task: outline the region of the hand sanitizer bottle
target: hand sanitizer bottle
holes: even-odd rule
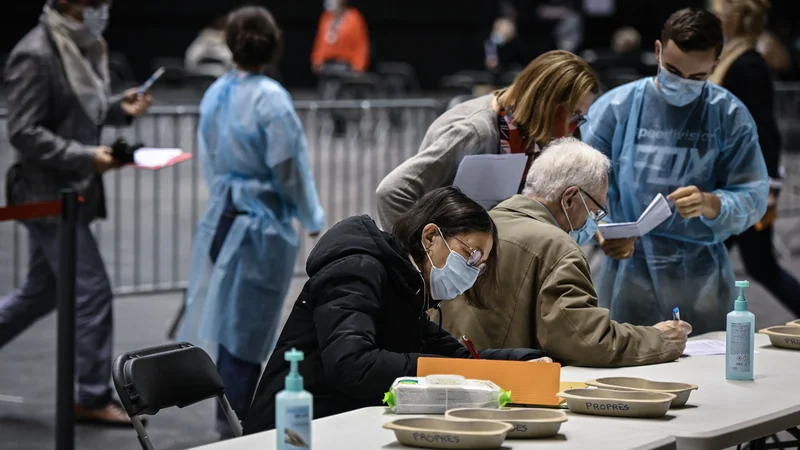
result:
[[[311,424],[313,416],[313,404],[312,395],[303,389],[303,378],[299,375],[298,364],[304,357],[303,353],[293,348],[285,353],[285,359],[290,362],[290,371],[285,380],[285,389],[276,395],[276,420],[277,446],[278,450],[290,450],[297,449],[310,450],[312,446],[311,433]]]
[[[738,281],[734,284],[741,290],[739,296],[736,300],[734,310],[727,315],[726,360],[726,380],[753,380],[755,315],[747,310],[747,302],[744,295],[744,288],[749,286],[749,281]]]

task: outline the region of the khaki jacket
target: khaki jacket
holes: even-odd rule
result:
[[[597,367],[617,367],[660,363],[679,359],[681,352],[677,345],[665,340],[663,332],[651,326],[635,326],[611,321],[609,309],[597,307],[597,299],[587,259],[575,241],[556,225],[548,210],[537,201],[522,195],[517,195],[496,206],[490,213],[499,230],[499,293],[478,292],[484,298],[494,298],[492,310],[479,310],[468,305],[461,298],[441,304],[443,327],[457,337],[467,335],[479,349],[519,347],[541,348],[553,359],[564,364]]]

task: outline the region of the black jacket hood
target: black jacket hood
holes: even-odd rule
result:
[[[389,233],[381,231],[373,220],[368,215],[361,215],[342,220],[323,235],[308,257],[305,270],[310,278],[330,264],[338,260],[349,256],[366,254],[379,260],[386,268],[398,274],[411,287],[421,287],[422,279],[419,272],[410,261],[408,252],[403,249],[398,239]]]

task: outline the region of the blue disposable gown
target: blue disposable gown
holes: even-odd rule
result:
[[[724,241],[729,236],[739,234],[761,219],[766,210],[769,181],[754,122],[746,107],[728,91],[707,82],[700,98],[684,107],[673,107],[664,100],[650,77],[617,88],[602,96],[590,109],[587,122],[581,130],[584,141],[606,154],[612,161],[608,192],[609,222],[634,222],[658,193],[666,196],[679,187],[694,185],[702,191],[717,194],[721,200],[721,213],[713,221],[703,218],[683,219],[672,203],[673,216],[637,242],[633,257],[623,261],[605,260],[596,282],[600,306],[609,308],[613,319],[638,325],[650,325],[672,318],[673,307],[679,307],[682,319],[691,323],[695,334],[726,329],[726,313],[731,312],[736,295],[734,276]]]
[[[292,278],[299,240],[293,222],[294,217],[310,232],[319,232],[324,224],[324,213],[319,201],[309,160],[305,135],[289,94],[276,81],[264,76],[231,71],[215,82],[206,93],[201,103],[198,133],[198,150],[210,194],[208,205],[196,231],[187,296],[187,313],[181,331],[181,338],[216,350],[216,343],[222,344],[233,356],[255,363],[264,362],[273,346],[283,302]],[[236,210],[244,214],[236,216],[215,263],[210,262],[209,249],[229,193]]]

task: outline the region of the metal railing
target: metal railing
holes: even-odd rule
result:
[[[155,172],[124,168],[105,175],[105,182],[108,216],[107,220],[94,222],[94,230],[116,294],[134,294],[185,289],[190,262],[195,226],[205,207],[208,195],[199,160],[195,158],[189,162]],[[343,218],[359,214],[375,214],[375,187],[388,172],[415,153],[429,125],[443,111],[444,105],[434,99],[336,102],[297,102],[296,107],[306,130],[311,160],[328,227]],[[139,119],[129,128],[106,128],[102,142],[109,143],[122,135],[130,142],[142,142],[149,146],[179,148],[194,152],[196,148],[196,131],[199,117],[197,107],[154,107],[147,115]],[[0,296],[21,284],[26,276],[28,248],[27,233],[20,224],[0,224]],[[0,112],[0,181],[4,182],[6,170],[13,162],[13,150],[8,142],[4,112]],[[296,268],[297,274],[304,274],[305,260],[314,243],[303,232]],[[334,112],[348,120],[343,135],[336,135],[331,117]]]
[[[105,176],[108,219],[95,223],[95,232],[116,294],[146,293],[184,289],[188,275],[195,226],[206,205],[208,194],[199,161],[196,157],[190,162],[156,172],[125,168]],[[375,188],[388,172],[415,153],[429,125],[446,108],[444,103],[430,99],[319,102],[297,102],[296,106],[307,135],[311,160],[321,201],[326,213],[328,226],[349,216],[360,214],[375,214]],[[107,128],[102,142],[112,142],[117,136],[124,136],[131,142],[141,142],[154,147],[175,147],[195,152],[198,107],[154,107],[148,115],[137,120],[131,128]],[[776,113],[787,144],[782,161],[788,170],[784,191],[779,204],[781,217],[800,219],[800,139],[791,139],[792,133],[800,134],[800,85],[782,85],[777,88]],[[0,224],[0,295],[21,284],[26,273],[28,243],[26,231],[20,225]],[[13,152],[6,135],[5,114],[0,110],[0,182],[13,159]],[[295,273],[303,275],[305,261],[313,243],[303,232]],[[338,136],[331,116],[347,119],[345,133]],[[783,238],[788,247],[793,235],[784,233]]]

